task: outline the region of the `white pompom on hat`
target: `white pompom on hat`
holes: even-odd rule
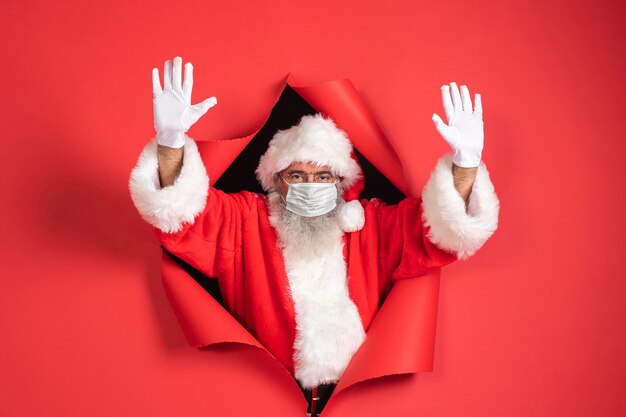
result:
[[[320,113],[312,115],[306,115],[301,118],[299,123],[285,130],[279,130],[269,143],[267,151],[261,156],[259,164],[256,170],[256,175],[263,189],[267,192],[276,191],[276,174],[284,170],[294,163],[300,162],[329,167],[333,174],[341,178],[340,187],[348,204],[344,205],[350,211],[339,215],[343,231],[349,232],[360,230],[364,223],[364,214],[361,204],[357,201],[349,202],[358,198],[358,194],[363,186],[362,171],[353,152],[353,147],[346,133],[337,127],[331,118],[325,117]]]

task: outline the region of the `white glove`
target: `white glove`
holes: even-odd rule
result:
[[[193,66],[189,61],[185,66],[185,76],[184,83],[181,87],[182,70],[182,58],[177,57],[172,60],[166,61],[164,65],[164,90],[161,87],[158,69],[154,68],[152,72],[153,94],[154,125],[157,133],[157,142],[161,145],[174,148],[181,148],[185,142],[184,135],[194,123],[212,107],[217,103],[217,99],[212,97],[192,106],[191,99],[193,80]]]
[[[448,122],[447,126],[435,112],[432,117],[436,128],[440,134],[452,148],[454,152],[452,160],[455,165],[462,167],[477,167],[480,163],[484,142],[484,132],[482,116],[482,106],[480,94],[475,94],[474,110],[473,108],[469,91],[466,85],[461,86],[461,95],[456,83],[452,82],[450,86],[446,85],[441,87],[444,109]],[[449,94],[452,89],[452,96]]]

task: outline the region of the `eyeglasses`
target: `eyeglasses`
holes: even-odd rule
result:
[[[303,171],[287,171],[289,172],[279,174],[287,183],[292,184],[303,183],[307,182],[324,183],[333,183],[337,181],[337,177],[330,173],[331,172],[324,171],[313,173],[307,173]]]

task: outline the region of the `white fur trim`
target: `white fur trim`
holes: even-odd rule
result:
[[[338,214],[338,221],[342,230],[347,233],[354,232],[362,229],[364,225],[365,219],[364,210],[361,204],[358,200],[352,200],[354,201],[347,202],[340,208],[340,212]]]
[[[294,302],[296,327],[294,346],[294,357],[295,377],[306,389],[320,384],[337,382],[354,355],[366,338],[365,331],[357,307],[350,297],[348,286],[347,266],[343,255],[343,232],[337,223],[333,223],[325,232],[326,241],[313,252],[304,250],[300,241],[292,239],[284,239],[282,226],[279,214],[271,212],[269,218],[270,223],[277,231],[289,284],[289,290]],[[278,193],[268,194],[272,207],[280,197]]]
[[[272,139],[256,170],[257,178],[266,192],[273,190],[275,186],[275,174],[285,169],[295,162],[307,162],[330,167],[334,174],[343,178],[341,186],[345,191],[361,177],[361,169],[351,156],[352,146],[345,132],[339,129],[332,120],[319,114],[303,116],[298,124],[286,130],[279,130]]]
[[[482,246],[498,227],[499,201],[485,165],[481,162],[478,168],[476,178],[468,202],[467,213],[464,201],[454,186],[452,171],[452,159],[450,153],[440,158],[435,169],[423,190],[422,196],[423,208],[423,219],[426,225],[431,226],[427,237],[440,248],[456,253],[459,259],[465,259],[472,255]]]
[[[334,244],[320,257],[303,256],[298,253],[299,247],[292,249],[288,246],[283,249],[285,264],[296,314],[296,332],[294,348],[295,377],[305,389],[324,383],[337,383],[352,357],[364,341],[366,336],[357,307],[350,298],[347,283],[347,269],[343,255],[342,233],[338,229]]]
[[[180,173],[173,185],[164,188],[160,187],[157,152],[158,146],[156,138],[149,142],[140,154],[137,164],[131,173],[129,186],[132,199],[142,218],[152,225],[167,233],[174,233],[181,230],[184,223],[193,223],[196,216],[204,210],[209,188],[209,179],[204,165],[195,143],[191,138],[185,136],[184,154],[183,165]]]

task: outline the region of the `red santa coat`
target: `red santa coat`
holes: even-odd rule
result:
[[[206,171],[193,140],[188,138],[185,145],[185,157],[182,171],[174,185],[161,189],[159,185],[155,140],[146,146],[131,176],[130,188],[133,200],[143,218],[153,225],[155,234],[164,247],[208,276],[217,278],[226,308],[294,375],[294,347],[298,324],[284,259],[278,244],[276,231],[270,221],[269,204],[265,195],[243,191],[231,195],[210,187]],[[409,197],[395,205],[388,205],[379,200],[361,200],[366,218],[362,229],[343,235],[342,239],[349,297],[356,307],[363,327],[366,331],[394,281],[418,276],[475,252],[497,228],[498,202],[485,167],[481,164],[466,214],[465,205],[453,186],[450,159],[448,155],[440,161],[421,198]]]

